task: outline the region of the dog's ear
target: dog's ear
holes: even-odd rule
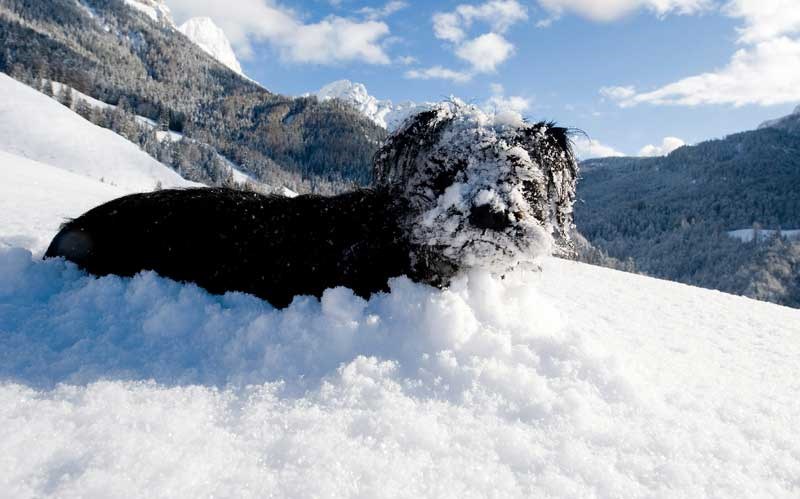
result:
[[[557,126],[556,123],[549,121],[543,121],[534,124],[527,129],[538,135],[540,130],[544,130],[544,134],[545,144],[561,152],[565,153],[566,157],[571,158],[573,157],[572,143],[570,137],[574,130],[564,127]]]
[[[558,127],[551,123],[548,129],[548,133],[551,139],[558,145],[559,149],[571,155],[571,144],[569,136],[569,129],[564,127]]]
[[[409,117],[397,131],[390,135],[384,144],[376,153],[373,162],[373,181],[376,186],[385,187],[402,186],[406,184],[410,178],[418,174],[420,153],[429,152],[438,141],[443,130],[452,121],[452,117],[446,116],[438,109],[434,108]]]
[[[539,143],[545,147],[538,151],[539,163],[543,168],[547,181],[546,185],[548,202],[547,206],[548,214],[547,218],[553,223],[555,241],[559,251],[568,254],[571,250],[569,239],[569,233],[572,226],[572,208],[576,195],[576,184],[578,176],[578,163],[573,150],[570,137],[576,130],[557,126],[551,122],[542,122],[534,125],[535,129],[544,130],[544,141]]]

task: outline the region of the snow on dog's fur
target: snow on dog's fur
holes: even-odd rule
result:
[[[568,252],[577,171],[566,130],[547,123],[527,124],[517,114],[489,115],[476,108],[456,101],[444,104],[415,116],[390,138],[376,156],[375,175],[377,184],[409,203],[403,218],[404,228],[414,249],[414,256],[440,269],[441,284],[462,267],[484,267],[499,273],[532,261],[546,252]]]
[[[375,155],[375,187],[331,197],[308,195],[291,199],[223,189],[169,190],[123,197],[99,207],[65,225],[50,245],[45,257],[65,257],[94,274],[130,275],[148,269],[174,279],[194,282],[212,292],[241,291],[255,294],[278,306],[287,306],[296,295],[321,295],[325,289],[346,285],[362,297],[387,289],[388,279],[404,274],[417,281],[443,287],[461,270],[479,266],[500,274],[522,265],[529,265],[545,253],[568,251],[577,169],[565,129],[546,123],[530,124],[513,115],[489,115],[455,100],[411,117]]]

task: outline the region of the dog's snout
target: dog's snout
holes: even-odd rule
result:
[[[512,224],[507,212],[494,210],[490,205],[486,205],[476,206],[472,208],[469,218],[470,223],[478,228],[499,231],[506,229]]]

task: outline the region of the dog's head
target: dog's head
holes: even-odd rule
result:
[[[572,207],[575,197],[577,166],[566,130],[547,123],[528,123],[513,113],[489,115],[475,107],[458,102],[447,102],[411,117],[387,141],[376,156],[374,175],[377,186],[388,189],[406,204],[408,215],[404,221],[418,256],[439,268],[482,267],[501,272],[547,253],[569,251],[568,232],[572,225]]]

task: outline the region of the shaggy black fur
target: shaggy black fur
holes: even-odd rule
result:
[[[93,274],[131,276],[143,270],[156,270],[160,275],[180,281],[194,282],[211,292],[220,294],[233,290],[254,294],[279,307],[286,307],[296,295],[321,295],[326,288],[345,286],[362,296],[386,289],[388,278],[410,273],[409,247],[398,227],[392,203],[384,191],[362,190],[333,197],[301,196],[293,199],[225,189],[203,189],[167,190],[127,196],[107,203],[66,224],[47,250],[45,257],[64,257]]]

